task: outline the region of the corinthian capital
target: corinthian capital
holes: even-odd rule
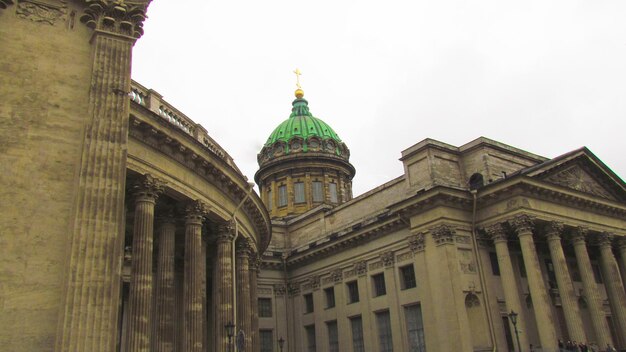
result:
[[[146,12],[149,1],[101,0],[85,0],[87,5],[82,16],[80,17],[80,21],[90,28],[96,30],[120,35],[130,37],[137,39],[143,35],[143,23],[146,18]]]
[[[508,221],[514,229],[518,236],[525,234],[531,234],[534,226],[532,218],[527,215],[524,214],[516,216]]]
[[[614,234],[607,232],[601,232],[596,238],[597,242],[600,247],[611,247],[612,243],[612,239],[615,237]]]
[[[195,222],[196,223],[201,223],[204,219],[208,212],[208,206],[203,202],[199,200],[195,200],[187,203],[185,210],[185,216],[187,223]]]
[[[547,224],[546,229],[546,238],[549,240],[560,240],[563,230],[564,226],[562,222],[552,221]]]
[[[232,241],[235,237],[235,227],[233,223],[231,222],[227,222],[219,225],[218,224],[217,235],[217,241],[220,242],[228,242]]]
[[[586,244],[586,239],[588,232],[588,228],[584,227],[577,227],[572,233],[571,237],[572,241],[574,244],[578,244],[583,243],[581,244]]]
[[[237,256],[241,257],[245,257],[247,258],[249,257],[251,252],[251,248],[249,242],[249,240],[245,238],[239,238],[236,244],[236,252]]]
[[[455,230],[447,225],[444,224],[430,229],[430,230],[435,241],[436,245],[442,245],[448,243],[454,243]]]
[[[141,176],[133,183],[131,187],[133,194],[137,200],[150,200],[155,201],[162,192],[165,184],[166,183],[149,174],[146,174]]]
[[[507,236],[504,228],[502,224],[503,223],[496,223],[491,225],[484,228],[484,230],[486,233],[494,242],[507,241]]]

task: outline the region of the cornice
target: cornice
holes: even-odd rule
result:
[[[156,128],[151,123],[131,114],[129,132],[130,136],[166,155],[202,177],[221,190],[236,204],[245,198],[248,192],[248,185],[244,177],[236,172],[218,156],[212,157],[206,155],[216,155],[192,137],[175,130],[164,121],[152,118],[153,122],[159,121],[160,128]],[[260,242],[259,251],[263,251],[269,244],[271,237],[271,225],[269,215],[258,196],[254,194],[246,200],[241,210],[246,212],[260,236]],[[148,110],[151,117],[152,112]]]

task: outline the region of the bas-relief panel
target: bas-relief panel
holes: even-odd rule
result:
[[[578,166],[574,166],[546,178],[546,181],[578,191],[591,194],[597,196],[608,199],[615,200],[615,198],[588,173]]]
[[[67,13],[68,13],[66,0],[19,0],[16,9],[16,14],[19,18],[31,20],[31,21],[51,25],[55,25],[56,23],[65,21]]]
[[[476,273],[476,264],[471,249],[465,249],[459,248],[458,250],[460,267],[462,272],[467,274],[471,274]]]

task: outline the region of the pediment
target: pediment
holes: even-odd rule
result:
[[[612,195],[610,191],[606,188],[593,176],[589,172],[579,165],[572,165],[570,167],[547,176],[544,180],[550,183],[566,187],[571,189],[607,199],[616,200],[616,197]]]

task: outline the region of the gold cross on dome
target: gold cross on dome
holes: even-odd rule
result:
[[[302,73],[301,72],[297,67],[293,72],[296,76],[297,80],[296,86],[299,88],[301,88],[300,81],[299,83],[299,78]]]

